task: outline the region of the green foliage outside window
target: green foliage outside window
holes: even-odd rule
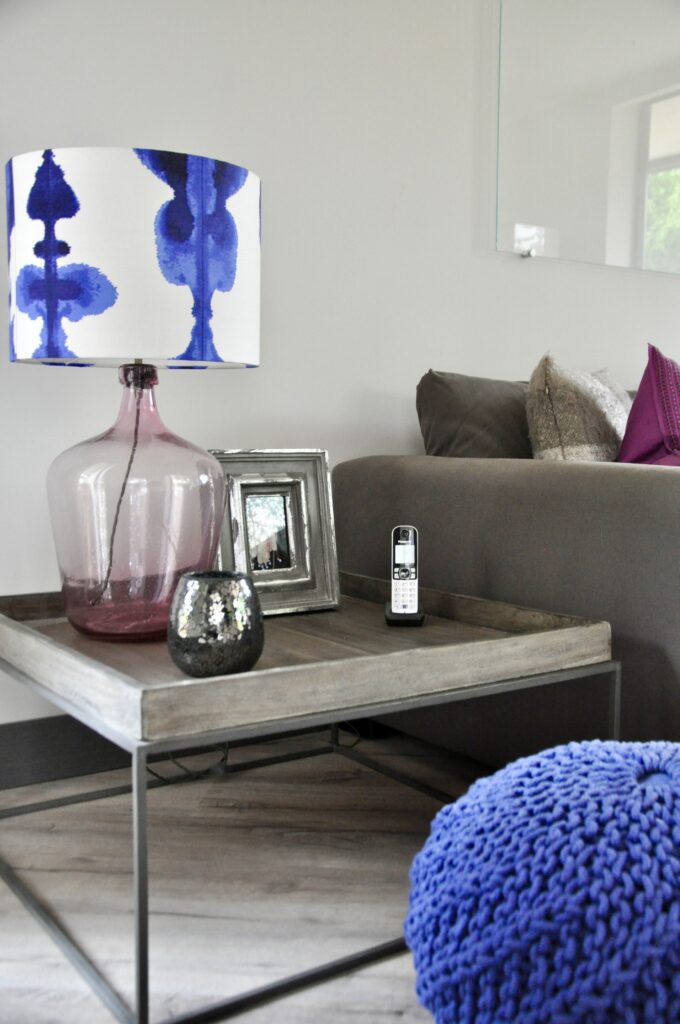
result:
[[[644,268],[649,269],[680,273],[680,167],[651,173],[647,179],[644,258]]]

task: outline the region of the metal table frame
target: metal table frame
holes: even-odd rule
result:
[[[445,803],[454,799],[451,795],[391,769],[339,743],[339,723],[347,719],[347,709],[333,715],[310,715],[293,730],[288,722],[223,730],[153,742],[138,741],[119,734],[46,690],[15,667],[0,658],[0,669],[75,717],[132,755],[131,785],[110,787],[75,795],[0,810],[0,819],[131,793],[133,813],[133,868],[135,955],[135,1004],[129,1007],[56,916],[31,890],[4,859],[0,858],[0,876],[47,932],[120,1024],[149,1024],[149,946],[147,790],[207,778],[209,773],[180,772],[170,777],[149,776],[148,761],[152,755],[177,753],[218,746],[238,745],[299,734],[325,725],[330,728],[329,742],[303,750],[229,765],[225,755],[221,775],[229,774],[259,767],[333,753],[342,756]],[[252,1008],[405,951],[404,939],[400,937],[252,990],[213,1005],[167,1019],[162,1024],[200,1024],[226,1020]],[[421,707],[597,676],[606,677],[609,697],[607,729],[610,739],[619,739],[621,692],[621,667],[618,661],[606,661],[578,668],[496,682],[467,691],[442,692],[405,701],[395,708],[395,703],[370,705],[370,714],[377,715],[410,707]],[[357,709],[353,716],[359,718],[367,709]]]

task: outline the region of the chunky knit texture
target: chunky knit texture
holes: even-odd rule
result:
[[[418,996],[440,1024],[680,1024],[680,745],[662,742],[640,743],[589,742],[558,747],[518,761],[474,785],[462,799],[442,809],[433,822],[431,835],[412,865],[410,906],[405,929],[416,967]]]

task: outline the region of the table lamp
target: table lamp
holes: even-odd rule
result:
[[[15,361],[78,366],[117,366],[124,389],[119,415],[111,429],[60,454],[48,471],[48,498],[67,617],[74,627],[96,638],[114,640],[160,639],[165,635],[174,588],[182,572],[213,568],[225,505],[225,480],[220,466],[210,454],[172,434],[160,420],[154,395],[158,366],[183,368],[252,367],[259,362],[260,180],[245,168],[205,157],[149,149],[67,148],[34,152],[15,157],[7,163],[7,192],[10,290],[10,358]]]

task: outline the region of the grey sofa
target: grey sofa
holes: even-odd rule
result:
[[[614,654],[623,664],[622,739],[680,739],[680,472],[675,468],[609,463],[562,463],[515,459],[448,458],[424,456],[375,456],[341,463],[332,473],[340,569],[385,578],[389,578],[389,530],[397,523],[414,524],[420,531],[420,573],[423,586],[504,600],[611,622]],[[492,765],[557,743],[606,734],[606,686],[589,681],[542,688],[391,717],[391,724]]]

